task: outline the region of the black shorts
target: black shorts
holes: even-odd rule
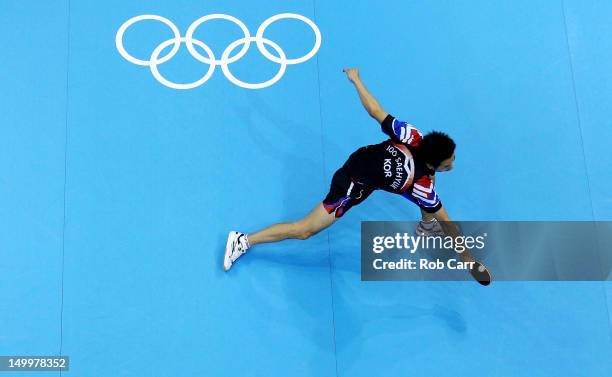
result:
[[[336,218],[340,217],[353,206],[357,205],[364,201],[375,189],[369,186],[362,184],[351,177],[350,170],[345,165],[334,173],[331,183],[329,192],[323,201],[323,206],[328,213],[334,213]]]

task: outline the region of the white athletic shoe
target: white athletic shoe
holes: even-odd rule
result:
[[[422,236],[445,236],[444,232],[441,225],[435,218],[430,221],[420,221],[417,227],[416,231],[417,235]]]
[[[246,234],[234,231],[231,231],[228,236],[225,252],[224,261],[224,270],[227,271],[231,268],[234,262],[242,255],[246,252],[249,247],[248,240]]]

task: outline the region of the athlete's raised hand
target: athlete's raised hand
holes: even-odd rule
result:
[[[342,72],[346,73],[347,77],[351,83],[353,83],[359,95],[361,101],[365,109],[366,109],[370,116],[377,120],[380,124],[384,120],[388,113],[385,112],[377,101],[367,89],[364,83],[360,80],[359,70],[356,68],[344,68]]]
[[[359,70],[356,68],[345,68],[344,67],[343,72],[345,72],[349,80],[353,83],[360,80],[359,74]]]

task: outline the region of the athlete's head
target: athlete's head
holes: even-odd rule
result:
[[[419,145],[419,150],[424,162],[430,166],[434,170],[439,172],[448,171],[453,168],[453,162],[455,158],[454,152],[456,146],[454,142],[447,134],[436,131],[432,131],[424,136]]]

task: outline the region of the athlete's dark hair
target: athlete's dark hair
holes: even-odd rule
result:
[[[425,162],[431,164],[435,169],[439,166],[443,160],[450,158],[454,152],[456,145],[454,141],[445,133],[436,131],[432,131],[424,136],[419,145],[419,152]]]

